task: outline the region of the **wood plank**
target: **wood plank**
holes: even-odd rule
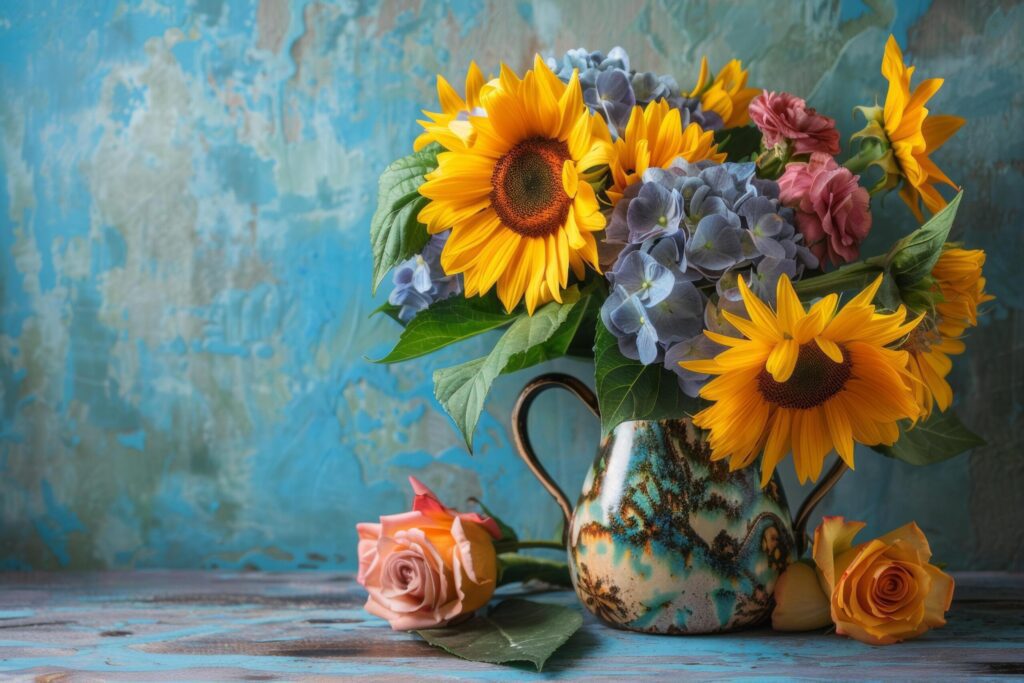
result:
[[[335,676],[439,680],[461,678],[498,680],[538,678],[530,669],[464,662],[424,643],[414,635],[391,631],[385,623],[361,611],[364,594],[348,574],[139,571],[91,573],[13,573],[0,575],[0,672],[17,677],[36,676],[44,680],[300,680]],[[831,634],[779,634],[763,628],[723,636],[653,637],[612,630],[587,617],[584,626],[549,663],[543,677],[594,679],[682,677],[698,680],[737,676],[867,679],[906,677],[926,679],[1009,675],[1024,676],[1024,574],[966,573],[957,575],[957,593],[947,627],[902,645],[874,648]],[[575,596],[565,591],[532,595],[534,599],[573,605]],[[521,593],[518,587],[505,587],[503,594]]]

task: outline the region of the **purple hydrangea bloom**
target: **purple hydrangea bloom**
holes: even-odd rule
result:
[[[654,237],[662,237],[671,235],[678,231],[683,214],[683,206],[682,197],[678,190],[667,188],[657,183],[644,183],[634,201],[630,202],[627,208],[627,225],[629,229],[629,242],[639,243]]]
[[[662,263],[651,253],[657,246],[656,241],[651,240],[625,254],[608,277],[612,285],[612,292],[601,308],[601,317],[605,325],[617,338],[620,351],[627,357],[649,365],[662,359],[665,348],[701,331],[704,305],[703,297],[692,282],[684,278],[671,257]],[[658,241],[668,243],[672,249],[663,250],[659,255],[664,256],[678,253],[670,237]]]
[[[646,307],[657,303],[664,299],[672,290],[675,280],[670,270],[660,264],[648,254],[638,251],[634,251],[623,258],[613,272],[609,274],[609,279],[614,286],[623,288],[631,295],[635,295]]]
[[[646,365],[656,362],[661,354],[657,332],[648,316],[645,308],[636,296],[631,296],[619,285],[612,293],[602,306],[602,318],[606,327],[616,335],[620,351],[628,358],[637,360]]]
[[[753,163],[717,163],[706,161],[692,164],[679,159],[667,169],[655,168],[646,170],[641,182],[628,187],[613,211],[606,232],[607,249],[614,254],[606,275],[614,290],[602,310],[602,320],[617,338],[622,355],[646,363],[660,361],[677,375],[682,390],[693,397],[709,378],[679,367],[678,362],[710,358],[726,349],[703,336],[705,329],[732,336],[742,336],[724,317],[725,312],[747,317],[737,284],[741,276],[759,297],[774,304],[776,282],[785,273],[792,281],[819,264],[794,226],[793,211],[779,204],[777,183],[756,178]],[[638,293],[637,281],[651,280],[651,273],[659,272],[648,264],[653,263],[669,274],[673,282],[671,293],[660,300]]]
[[[400,307],[398,316],[401,321],[408,322],[418,313],[437,301],[447,298],[462,291],[461,281],[458,276],[449,276],[444,273],[440,263],[441,253],[448,237],[448,231],[431,237],[421,253],[399,264],[393,272],[394,288],[388,298],[389,303]]]
[[[599,112],[605,119],[613,136],[617,137],[625,130],[636,102],[627,74],[618,68],[598,73],[593,87],[589,87],[584,90],[584,101],[591,111]]]
[[[638,104],[644,106],[651,102],[664,99],[668,100],[679,95],[679,88],[674,78],[668,75],[658,75],[651,72],[637,72],[632,74],[631,83]]]
[[[601,114],[608,123],[613,136],[617,137],[625,128],[635,105],[643,107],[651,102],[663,100],[682,113],[682,124],[684,128],[691,122],[696,122],[706,130],[720,130],[723,126],[722,118],[713,112],[705,112],[698,99],[684,96],[673,76],[633,70],[627,53],[622,47],[615,47],[606,55],[600,51],[590,51],[583,48],[571,49],[558,60],[549,58],[546,63],[562,81],[569,82],[574,70],[578,71],[585,102],[592,112]]]
[[[548,59],[547,64],[562,81],[567,82],[571,79],[574,70],[578,70],[580,83],[584,90],[595,87],[598,75],[603,72],[611,70],[618,70],[627,74],[631,73],[629,57],[624,49],[618,46],[611,49],[607,55],[599,51],[589,51],[584,48],[569,49],[560,60]]]

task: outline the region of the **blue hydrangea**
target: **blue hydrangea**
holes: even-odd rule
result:
[[[605,119],[613,136],[618,137],[627,126],[636,101],[626,72],[618,69],[614,69],[601,72],[597,75],[595,85],[584,90],[584,101],[591,111],[600,113]]]
[[[613,211],[606,232],[607,249],[620,250],[606,276],[613,290],[601,314],[626,356],[647,363],[661,361],[678,375],[683,390],[693,396],[708,378],[678,367],[678,361],[709,358],[724,349],[702,336],[703,328],[731,335],[739,334],[721,315],[723,311],[746,315],[737,284],[740,277],[764,300],[774,303],[776,283],[783,273],[794,280],[819,264],[793,225],[793,211],[779,204],[777,183],[756,178],[754,164],[701,162],[693,165],[680,159],[667,169],[653,168],[645,172],[641,182],[627,188]],[[637,283],[653,282],[652,273],[664,278],[662,271],[671,275],[675,287],[680,286],[680,292],[693,293],[697,299],[687,299],[678,329],[650,311],[652,304]],[[659,279],[657,292],[668,289]],[[695,300],[696,310],[688,307]]]
[[[698,98],[689,98],[683,95],[673,76],[632,70],[629,56],[623,48],[615,47],[606,54],[579,48],[567,51],[560,60],[548,59],[548,65],[561,80],[568,82],[574,70],[578,71],[585,102],[592,112],[599,113],[608,122],[612,135],[616,137],[625,129],[634,106],[645,106],[653,101],[666,100],[671,107],[681,110],[683,127],[694,121],[707,130],[720,130],[724,123],[716,113],[703,111]]]
[[[404,322],[411,320],[415,315],[435,302],[449,297],[462,291],[461,281],[458,276],[447,276],[440,265],[440,257],[449,233],[445,232],[431,237],[421,253],[399,264],[393,272],[394,288],[388,298],[390,304],[401,307],[397,316]]]
[[[666,348],[701,331],[704,305],[703,297],[692,282],[682,277],[677,265],[669,259],[662,263],[650,251],[656,245],[652,242],[648,244],[649,249],[633,249],[621,259],[608,275],[613,289],[601,308],[601,317],[606,327],[616,336],[621,354],[648,365],[662,359]]]

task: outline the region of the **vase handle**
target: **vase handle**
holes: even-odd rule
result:
[[[528,382],[518,396],[512,412],[512,431],[515,445],[519,455],[526,463],[534,475],[554,499],[562,511],[565,521],[563,540],[567,537],[568,529],[572,515],[572,505],[564,492],[553,479],[538,459],[529,438],[527,420],[530,407],[537,396],[548,389],[557,387],[567,390],[581,400],[595,416],[600,417],[597,397],[583,382],[572,376],[560,373],[550,373],[539,376]]]
[[[836,461],[823,478],[813,488],[801,505],[793,521],[793,526],[796,545],[797,557],[802,557],[807,545],[807,535],[806,528],[811,515],[815,508],[847,471],[848,467],[842,459],[836,457]]]

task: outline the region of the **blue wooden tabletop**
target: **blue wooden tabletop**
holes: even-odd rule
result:
[[[998,678],[1024,675],[1024,574],[958,573],[956,594],[947,626],[915,641],[887,647],[872,647],[830,634],[779,634],[763,628],[719,636],[647,636],[608,629],[587,615],[584,626],[550,661],[541,675],[525,667],[501,666],[462,661],[424,643],[414,634],[392,632],[384,622],[361,611],[365,595],[350,575],[327,573],[236,573],[140,571],[92,573],[0,573],[0,674],[19,677],[102,680],[298,680],[349,677],[420,679],[526,680],[609,677],[629,680],[651,678],[723,679],[732,677],[846,679],[955,679],[971,676]],[[530,599],[576,605],[572,592],[535,593]],[[521,593],[516,587],[504,587],[502,593]]]

